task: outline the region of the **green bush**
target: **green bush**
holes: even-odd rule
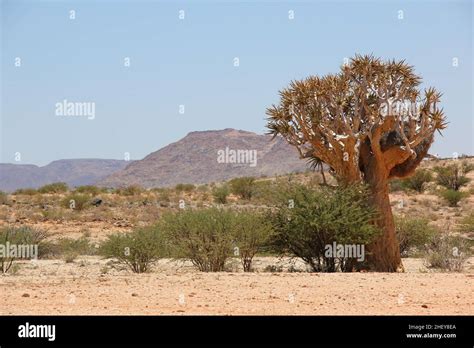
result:
[[[459,236],[448,235],[448,236],[435,235],[430,244],[427,250],[427,254],[425,258],[425,265],[428,267],[440,269],[446,271],[461,272],[463,269],[469,255],[469,247],[466,239]]]
[[[42,231],[28,226],[16,227],[8,226],[0,229],[0,272],[7,273],[11,268],[15,260],[18,260],[20,255],[16,255],[6,252],[12,245],[17,247],[21,246],[31,246],[29,245],[37,246],[39,255],[41,245],[46,237],[46,234]],[[31,255],[31,249],[30,252],[30,257],[39,256],[37,255]]]
[[[77,255],[96,255],[96,248],[93,246],[88,237],[84,236],[80,236],[82,237],[76,239],[68,238],[61,238],[56,242],[58,254],[63,255],[73,253],[77,253]]]
[[[410,177],[402,180],[402,183],[405,187],[409,189],[414,190],[420,193],[423,193],[425,184],[432,181],[432,172],[426,169],[419,169],[415,171],[415,173]]]
[[[12,195],[35,195],[39,193],[38,191],[32,188],[24,188],[22,189],[18,189],[12,193],[14,194]]]
[[[265,247],[272,233],[272,226],[269,220],[260,214],[248,211],[243,211],[234,215],[235,222],[233,230],[233,235],[237,248],[234,248],[234,257],[237,253],[240,258],[245,273],[252,271],[252,262],[255,255]]]
[[[68,191],[69,189],[67,184],[63,182],[57,182],[59,183],[54,183],[45,185],[37,189],[39,190],[36,190],[40,193],[63,193]]]
[[[72,193],[62,199],[61,204],[64,208],[67,208],[73,210],[80,211],[90,206],[91,206],[90,201],[90,197],[88,194],[78,193]]]
[[[104,192],[104,189],[98,187],[93,185],[82,185],[84,186],[79,186],[74,189],[74,192],[79,193],[89,194],[94,196],[102,192]]]
[[[267,245],[268,239],[272,231],[270,222],[261,214],[257,212],[245,211],[235,212],[227,209],[210,208],[197,210],[186,210],[175,213],[166,213],[155,228],[163,232],[170,254],[176,258],[183,258],[191,261],[202,272],[215,272],[224,270],[227,259],[232,256],[239,256],[245,272],[251,271],[253,257]]]
[[[275,232],[273,243],[275,249],[282,253],[288,253],[293,256],[300,258],[310,266],[313,271],[332,272],[339,270],[344,271],[350,271],[357,266],[357,262],[366,261],[345,255],[340,257],[326,254],[326,247],[336,243],[340,245],[357,245],[361,248],[372,241],[379,232],[377,228],[371,223],[376,215],[375,211],[368,206],[368,194],[365,188],[357,186],[342,188],[323,187],[316,191],[301,185],[293,185],[288,194],[289,200],[285,200],[272,215]]]
[[[129,185],[131,186],[123,187],[115,189],[114,193],[125,196],[132,196],[141,194],[144,190],[141,186],[137,185]]]
[[[143,273],[149,271],[151,265],[165,255],[165,245],[162,235],[155,228],[147,227],[134,230],[130,233],[120,233],[111,235],[100,245],[100,254],[107,258],[116,258],[120,264],[127,266],[135,273]]]
[[[228,186],[226,185],[221,185],[223,186],[215,187],[213,188],[212,193],[212,194],[214,198],[214,202],[220,204],[226,204],[227,202],[227,198],[230,192]]]
[[[464,161],[460,164],[454,164],[443,166],[444,167],[438,166],[434,168],[434,169],[437,174],[436,180],[437,184],[442,186],[449,190],[459,191],[458,190],[469,183],[470,179],[466,177],[466,174],[473,170],[474,166],[471,165]]]
[[[182,258],[190,260],[201,271],[206,272],[213,271],[211,272],[223,271],[226,261],[232,254],[233,246],[232,239],[232,232],[235,222],[235,213],[227,210],[223,210],[214,208],[199,210],[183,210],[177,213],[168,213],[164,215],[158,225],[164,233],[172,255],[178,258]]]
[[[425,244],[429,243],[436,234],[440,233],[438,229],[430,225],[429,224],[429,220],[424,218],[408,217],[395,217],[395,224],[397,237],[400,245],[400,251],[402,256],[406,256],[412,248],[416,248],[419,250],[424,248]]]
[[[63,259],[65,262],[66,263],[73,263],[78,256],[80,254],[74,251],[70,251],[63,254]]]
[[[470,214],[466,216],[459,222],[458,229],[461,232],[465,232],[470,233],[474,232],[474,212],[471,212]]]
[[[263,204],[272,206],[279,205],[283,201],[285,201],[289,199],[288,195],[291,191],[290,187],[294,184],[288,179],[282,178],[278,178],[274,181],[267,180],[255,182],[254,188],[254,192],[251,199]],[[306,186],[313,188],[312,184],[310,183]],[[318,187],[321,185],[317,184],[313,187]]]
[[[190,192],[194,190],[195,188],[196,187],[192,184],[184,184],[180,183],[175,186],[175,190],[179,192]]]
[[[67,237],[64,237],[54,241],[46,241],[42,243],[39,249],[39,258],[61,258],[68,262],[72,262],[77,256],[82,255],[97,255],[97,248],[93,245],[88,237],[84,235],[79,238],[75,239]]]
[[[278,188],[278,185],[272,181],[268,180],[261,181],[255,181],[254,186],[252,198],[259,202],[270,204],[276,204],[280,201],[277,199],[275,199],[275,194]]]
[[[201,192],[208,192],[209,190],[209,188],[207,184],[201,184],[203,185],[199,185],[197,188],[198,191]]]
[[[450,189],[448,189],[440,192],[440,196],[448,203],[450,207],[457,207],[459,202],[468,195],[464,192],[462,192]]]
[[[255,179],[252,177],[239,177],[241,178],[236,178],[229,181],[230,191],[234,194],[240,196],[242,199],[249,200],[251,199],[254,192],[255,184]]]

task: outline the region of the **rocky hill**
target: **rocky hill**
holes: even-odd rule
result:
[[[241,176],[268,176],[303,171],[308,168],[307,162],[299,158],[297,151],[281,138],[271,139],[270,135],[260,135],[246,131],[230,129],[223,130],[199,131],[190,133],[180,140],[170,144],[138,161],[131,163],[124,169],[114,173],[97,183],[102,186],[115,187],[137,184],[147,188],[172,186],[181,183],[189,183],[196,184],[222,181]]]

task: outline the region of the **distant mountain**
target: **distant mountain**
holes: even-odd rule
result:
[[[94,184],[113,173],[126,167],[130,162],[122,160],[94,159],[65,159],[52,162],[46,166],[40,167],[33,165],[11,164],[0,164],[0,190],[10,192],[20,188],[37,188],[43,185],[55,182],[65,182],[72,187],[76,186]]]
[[[296,150],[279,137],[272,140],[270,135],[260,135],[246,131],[231,129],[192,132],[177,142],[170,144],[138,161],[131,161],[99,159],[67,159],[55,161],[45,166],[14,164],[0,164],[0,190],[10,192],[20,188],[37,188],[43,185],[55,182],[65,182],[71,187],[83,185],[97,185],[111,187],[119,187],[135,184],[148,188],[173,186],[179,183],[190,183],[197,184],[223,181],[242,176],[270,176],[305,171],[308,167],[307,162],[300,159]]]
[[[173,186],[179,183],[188,183],[197,184],[223,181],[242,176],[257,176],[265,175],[269,176],[303,171],[308,169],[307,162],[299,158],[298,152],[283,139],[278,137],[272,140],[270,135],[260,135],[246,131],[231,129],[203,131],[192,132],[180,140],[150,154],[141,160],[135,161],[122,170],[116,172],[97,183],[102,186],[115,187],[137,184],[147,188]]]

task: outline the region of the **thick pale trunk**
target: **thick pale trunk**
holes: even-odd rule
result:
[[[389,199],[389,186],[388,175],[380,168],[372,168],[365,173],[365,182],[369,185],[371,192],[371,203],[379,214],[376,224],[382,230],[382,234],[369,246],[369,253],[368,258],[369,264],[372,270],[382,272],[393,272],[403,270],[399,248],[399,244],[396,235],[395,226]]]

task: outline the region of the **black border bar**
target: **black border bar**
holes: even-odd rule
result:
[[[236,345],[240,346],[259,345],[312,346],[345,346],[390,345],[469,347],[474,347],[474,316],[280,316],[98,316],[0,316],[0,348],[6,348],[20,346],[102,346],[106,345],[121,346],[142,346],[150,344],[157,346],[187,346],[212,345],[221,346]],[[19,326],[27,323],[37,325],[55,325],[55,341],[51,342],[46,338],[18,338]],[[419,334],[428,336],[420,338],[409,338],[406,334]],[[447,334],[454,337],[433,338],[433,334]]]

